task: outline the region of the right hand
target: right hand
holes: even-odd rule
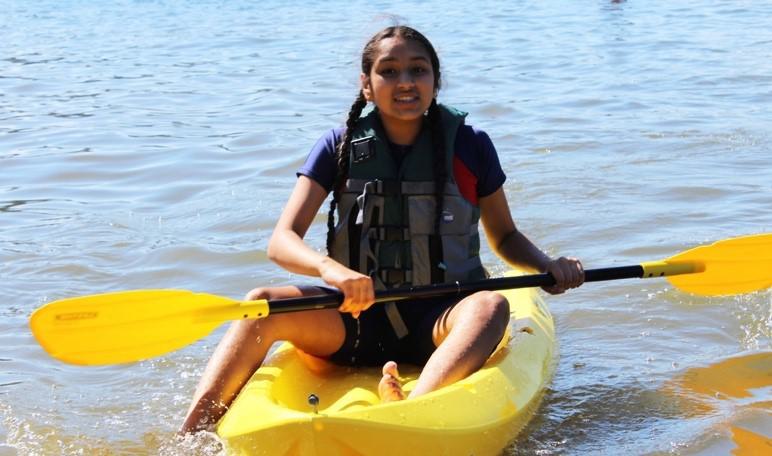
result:
[[[344,296],[344,300],[338,310],[342,312],[350,312],[354,318],[358,318],[360,313],[368,309],[375,302],[375,295],[373,282],[370,277],[348,268],[330,258],[326,258],[320,269],[320,275],[324,282],[340,290]]]

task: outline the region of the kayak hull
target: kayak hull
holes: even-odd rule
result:
[[[456,383],[410,400],[380,404],[377,394],[377,385],[381,375],[380,368],[359,368],[339,367],[323,374],[311,373],[290,344],[283,344],[254,374],[218,425],[217,432],[230,454],[257,455],[374,455],[382,454],[490,455],[499,454],[511,442],[533,414],[554,367],[555,336],[553,320],[540,296],[532,289],[502,291],[510,303],[511,319],[507,334],[481,370]],[[406,391],[411,390],[420,371],[416,366],[400,365]],[[308,399],[313,393],[319,400],[315,408]]]

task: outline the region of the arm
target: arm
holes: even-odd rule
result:
[[[328,257],[314,250],[304,242],[303,238],[326,197],[327,193],[322,186],[306,176],[301,175],[298,179],[291,195],[276,225],[268,245],[267,254],[270,259],[291,272],[313,276],[321,276],[320,270],[324,262]]]
[[[341,290],[345,296],[344,302],[339,309],[344,312],[352,312],[355,317],[362,311],[367,309],[374,301],[374,290],[371,278],[347,268],[329,257],[313,249],[304,242],[303,238],[326,197],[328,193],[320,184],[301,174],[270,239],[267,253],[270,259],[289,271],[301,274],[321,277],[324,282]]]
[[[544,288],[550,293],[555,294],[562,293],[567,289],[580,286],[584,280],[584,275],[581,262],[574,258],[561,257],[557,259],[552,259],[538,248],[522,233],[518,230],[512,218],[503,188],[501,187],[493,193],[487,196],[479,198],[479,204],[481,212],[481,220],[490,246],[494,252],[508,264],[530,271],[547,272],[553,275],[557,282],[555,286]]]

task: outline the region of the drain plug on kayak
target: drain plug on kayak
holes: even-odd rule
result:
[[[318,414],[318,410],[319,398],[313,393],[309,395],[307,400],[309,405],[313,407],[313,410],[314,414]]]

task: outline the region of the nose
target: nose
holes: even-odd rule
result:
[[[415,83],[415,79],[413,74],[409,71],[403,71],[399,73],[398,84],[401,86],[410,86],[414,84]]]

